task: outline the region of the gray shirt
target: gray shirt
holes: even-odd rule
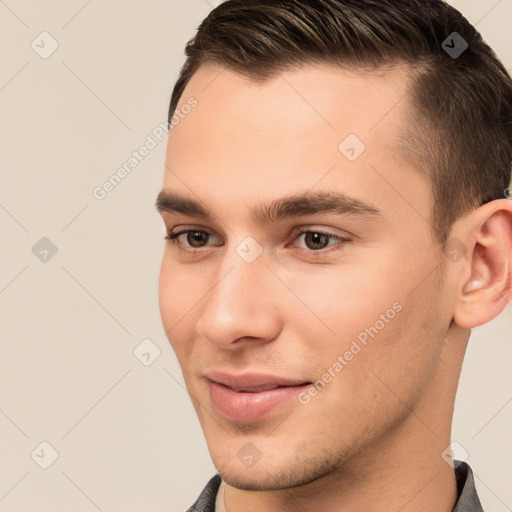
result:
[[[458,499],[452,512],[484,512],[476,491],[472,470],[466,462],[454,461],[458,495]],[[215,502],[221,481],[221,475],[217,474],[212,477],[203,490],[197,500],[186,512],[215,512]]]

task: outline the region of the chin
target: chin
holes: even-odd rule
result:
[[[272,491],[283,490],[302,486],[313,482],[337,470],[337,463],[333,458],[327,457],[323,459],[319,455],[309,458],[305,455],[300,458],[292,455],[289,460],[285,458],[279,459],[274,458],[270,461],[263,456],[251,467],[245,467],[236,456],[227,458],[225,452],[220,461],[214,459],[214,464],[221,477],[227,484],[240,490],[253,491]]]

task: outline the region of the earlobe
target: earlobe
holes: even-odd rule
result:
[[[468,250],[465,259],[460,263],[466,267],[461,272],[458,296],[454,312],[454,322],[461,327],[470,328],[485,324],[500,314],[503,309],[512,298],[512,201],[505,199],[499,199],[486,204],[478,208],[467,219],[474,229],[469,230],[467,221],[462,225],[454,226],[457,238],[463,241]]]

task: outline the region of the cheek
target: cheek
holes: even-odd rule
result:
[[[403,295],[397,285],[398,279],[392,282],[379,276],[372,264],[364,267],[341,266],[318,267],[308,272],[303,272],[290,275],[287,282],[307,308],[302,307],[302,314],[295,319],[309,332],[316,330],[326,341],[327,346],[334,344],[334,348],[341,348],[359,335],[364,338],[365,329],[370,329],[377,323],[377,330],[387,329],[389,324],[398,315]],[[393,274],[388,268],[386,275]]]
[[[398,263],[391,267],[367,264],[364,269],[355,267],[318,267],[314,272],[302,273],[300,278],[290,279],[291,286],[311,311],[303,309],[302,315],[286,316],[295,326],[313,358],[316,372],[324,373],[342,357],[342,372],[338,364],[336,375],[351,374],[350,381],[356,387],[381,386],[369,370],[387,377],[402,388],[401,374],[408,383],[416,375],[426,377],[431,370],[440,347],[439,308],[432,303],[432,297],[436,296],[434,275],[426,279],[424,267],[408,265],[399,258],[394,258]]]
[[[370,416],[378,411],[388,410],[391,417],[405,412],[404,403],[412,409],[418,401],[435,372],[439,359],[443,341],[443,330],[440,324],[440,310],[430,299],[435,291],[430,282],[420,289],[410,294],[396,292],[387,297],[385,301],[372,305],[377,307],[366,317],[362,325],[360,315],[356,323],[350,322],[350,329],[357,334],[343,338],[344,352],[341,354],[347,362],[342,371],[343,379],[339,379],[337,383],[339,393],[335,399],[340,407],[358,410],[366,410]],[[392,305],[387,303],[398,298]],[[391,305],[391,309],[386,309],[386,305]],[[379,404],[377,410],[374,404]]]
[[[159,307],[163,326],[169,340],[179,359],[181,355],[180,345],[187,346],[186,329],[193,320],[193,308],[203,294],[201,291],[202,281],[199,276],[194,277],[174,263],[164,253],[159,276]]]
[[[177,318],[177,311],[178,303],[176,293],[177,281],[173,276],[172,268],[164,254],[160,270],[159,281],[159,301],[160,313],[163,325],[166,332],[171,328],[173,319]]]

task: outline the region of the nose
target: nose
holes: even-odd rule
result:
[[[283,286],[268,267],[264,253],[251,263],[246,262],[233,248],[227,251],[222,262],[219,266],[211,290],[205,298],[203,309],[196,325],[197,334],[221,348],[228,349],[237,349],[248,344],[266,343],[276,338],[281,330],[280,310],[279,303],[283,293],[278,291]]]

